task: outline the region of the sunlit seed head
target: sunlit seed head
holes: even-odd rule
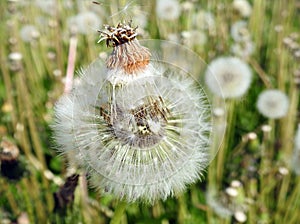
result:
[[[246,21],[241,20],[232,24],[230,30],[231,37],[236,41],[239,42],[243,41],[247,41],[251,40],[250,33],[247,27],[248,25]]]
[[[35,5],[39,8],[45,13],[51,15],[55,15],[57,8],[57,4],[56,0],[46,0],[42,1],[40,0],[36,0],[35,3]]]
[[[175,20],[179,18],[181,10],[180,4],[179,4],[178,0],[157,0],[156,3],[156,14],[158,18],[165,20]]]
[[[71,32],[77,32],[84,35],[95,32],[102,24],[102,21],[98,15],[91,11],[86,11],[82,12],[73,17],[70,17],[68,21],[68,25]]]
[[[242,59],[248,59],[254,52],[255,48],[254,43],[250,40],[248,40],[246,41],[234,43],[231,47],[231,52],[236,56]]]
[[[239,12],[242,17],[250,17],[252,12],[252,7],[248,1],[246,0],[234,0],[232,4],[234,9]]]
[[[212,208],[215,213],[221,217],[226,218],[228,218],[232,216],[233,214],[232,210],[229,208],[228,204],[225,204],[221,197],[220,197],[214,192],[210,192],[210,191],[206,193],[206,201],[209,207],[210,206]],[[226,203],[228,203],[227,201]]]
[[[205,74],[205,81],[210,90],[215,94],[220,97],[229,98],[236,98],[240,97],[245,94],[249,87],[251,83],[252,73],[249,66],[245,62],[238,58],[232,57],[220,57],[215,59],[209,64]]]
[[[215,108],[213,111],[213,115],[216,117],[224,117],[225,113],[225,110],[222,108]]]
[[[210,35],[214,35],[216,31],[216,26],[215,17],[212,13],[208,11],[200,10],[199,12],[195,14],[193,19],[193,23],[195,27],[200,29],[203,30],[207,30]]]
[[[192,48],[196,46],[203,46],[207,41],[207,37],[205,33],[201,31],[196,30],[193,30],[189,31],[184,31],[181,33],[183,41],[182,39],[182,41],[184,45],[189,47]]]
[[[251,132],[247,134],[248,141],[249,139],[250,141],[253,140],[257,139],[257,134],[255,132]]]
[[[23,57],[21,53],[19,52],[13,52],[9,54],[8,57],[10,60],[15,61],[21,61]]]
[[[238,192],[237,189],[232,187],[229,187],[225,189],[226,195],[227,193],[230,197],[234,197],[238,196]]]
[[[20,35],[21,39],[25,42],[31,42],[37,39],[40,35],[39,31],[38,30],[35,26],[31,25],[25,25],[21,28],[20,33]]]
[[[230,187],[237,188],[238,188],[242,186],[242,183],[238,180],[233,180],[230,185],[232,186]]]
[[[289,106],[289,100],[285,93],[279,90],[273,89],[271,90],[266,90],[261,93],[258,97],[257,103],[256,105],[259,112],[267,118],[276,119],[284,117],[287,114]]]
[[[243,223],[247,221],[247,217],[245,213],[242,211],[237,211],[234,213],[234,217],[239,223]]]

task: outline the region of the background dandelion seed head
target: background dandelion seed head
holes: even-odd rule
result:
[[[245,94],[249,87],[251,83],[252,73],[249,66],[245,62],[238,58],[232,57],[219,57],[210,62],[210,63],[205,74],[205,81],[210,90],[215,94],[220,97],[229,98],[235,98],[240,97]]]
[[[257,108],[260,113],[266,117],[274,119],[276,119],[284,117],[287,113],[289,106],[289,100],[285,93],[279,90],[273,89],[269,90],[266,90],[261,93],[258,97],[257,104]]]

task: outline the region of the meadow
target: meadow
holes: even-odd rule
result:
[[[266,224],[300,224],[300,116],[299,110],[300,68],[300,0],[210,0],[177,0],[137,1],[114,0],[110,1],[70,0],[8,0],[0,2],[0,64],[0,166],[0,224],[16,223],[20,224],[35,223],[174,223],[195,223],[226,224],[233,223]],[[90,165],[83,165],[88,159],[75,150],[79,157],[75,159],[72,150],[66,152],[60,146],[68,143],[64,136],[54,133],[60,128],[67,131],[70,123],[63,123],[57,115],[62,112],[54,107],[63,94],[67,95],[84,82],[80,77],[80,73],[89,73],[85,69],[96,60],[105,61],[112,51],[111,43],[101,38],[110,28],[104,25],[116,26],[130,21],[135,28],[141,45],[149,47],[153,60],[163,60],[176,71],[187,71],[207,96],[210,104],[210,116],[213,121],[208,145],[209,157],[198,177],[191,177],[191,181],[184,179],[184,190],[172,191],[162,196],[143,195],[149,202],[136,201],[137,195],[123,196],[103,193],[103,186],[97,186],[102,180],[96,179],[91,185]],[[167,120],[169,110],[163,106],[157,110],[160,101],[154,101],[153,107],[163,121]],[[110,114],[101,107],[99,114],[107,121]],[[188,113],[193,114],[193,107],[187,106]],[[189,86],[182,78],[182,88]],[[153,124],[151,131],[158,127]],[[146,108],[142,111],[151,114]],[[189,103],[182,102],[182,107]],[[195,124],[188,124],[196,129]]]

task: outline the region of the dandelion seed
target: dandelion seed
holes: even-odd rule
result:
[[[156,13],[158,18],[166,20],[175,20],[179,18],[181,10],[179,2],[176,0],[157,0],[156,3]]]
[[[281,175],[285,176],[289,174],[289,170],[285,167],[279,167],[278,171]]]
[[[257,101],[257,105],[256,105],[259,112],[263,115],[268,118],[275,119],[281,118],[285,116],[287,114],[289,106],[289,100],[285,93],[279,90],[273,89],[271,90],[266,90],[262,92],[259,96]]]
[[[208,66],[207,70],[205,74],[205,81],[207,85],[212,92],[218,96],[226,98],[235,98],[240,97],[245,94],[249,87],[250,86],[252,74],[250,68],[246,63],[239,59],[234,57],[219,57],[211,62]]]
[[[201,177],[201,171],[209,164],[210,156],[208,151],[209,135],[211,130],[210,109],[205,92],[196,85],[191,78],[185,76],[168,66],[162,69],[158,69],[159,66],[164,66],[160,61],[150,61],[150,51],[141,45],[136,38],[136,28],[132,28],[130,24],[119,24],[115,27],[106,25],[106,31],[100,31],[101,35],[100,41],[106,41],[107,46],[113,47],[113,51],[108,57],[105,63],[99,60],[89,66],[87,70],[82,71],[82,77],[80,83],[72,90],[71,94],[62,96],[56,105],[55,110],[56,115],[54,128],[56,140],[64,153],[70,151],[74,152],[76,160],[80,165],[88,170],[93,185],[105,193],[111,193],[120,199],[124,199],[130,202],[140,201],[151,202],[181,193],[187,185],[192,183]]]

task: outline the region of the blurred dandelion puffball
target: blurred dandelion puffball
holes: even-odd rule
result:
[[[289,100],[285,93],[279,90],[273,89],[269,90],[266,90],[261,93],[258,97],[257,104],[257,108],[259,112],[267,118],[276,119],[284,117],[287,113],[289,106]]]
[[[150,60],[150,53],[148,49],[140,45],[135,36],[135,30],[128,24],[120,24],[116,27],[106,26],[107,31],[103,31],[101,40],[105,40],[107,45],[113,47],[113,51],[105,62],[98,60],[90,65],[82,74],[80,84],[73,88],[72,92],[61,97],[55,107],[55,123],[53,127],[56,140],[62,153],[73,152],[77,163],[88,171],[92,184],[103,192],[112,194],[129,202],[139,201],[151,203],[159,199],[165,199],[169,196],[175,195],[183,191],[187,185],[197,181],[201,176],[201,172],[208,165],[210,158],[208,148],[211,129],[210,106],[203,90],[190,78],[182,74],[172,67],[159,61]]]
[[[181,8],[178,0],[157,0],[156,3],[156,14],[158,18],[166,20],[175,20],[179,18],[181,10]]]
[[[234,0],[232,4],[234,9],[238,11],[242,17],[250,17],[252,12],[252,7],[248,1],[246,0]]]
[[[229,98],[236,98],[240,97],[245,94],[249,87],[251,83],[252,73],[249,66],[245,62],[238,58],[234,57],[220,57],[213,60],[208,66],[207,70],[205,74],[205,81],[211,92],[220,97]]]
[[[101,18],[95,13],[91,11],[86,11],[82,12],[73,17],[69,18],[68,23],[68,25],[71,30],[73,29],[81,34],[87,34],[91,32],[101,26],[102,22]]]

